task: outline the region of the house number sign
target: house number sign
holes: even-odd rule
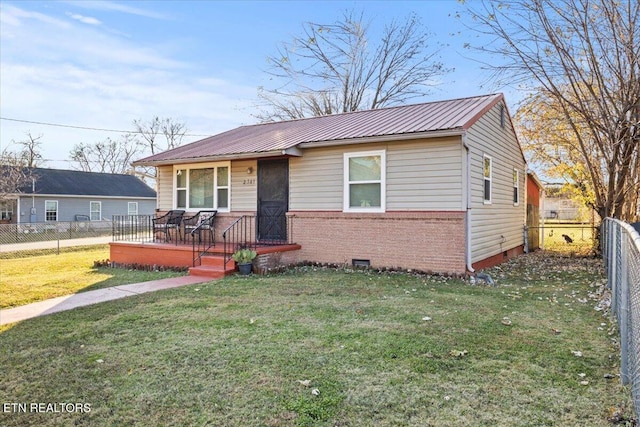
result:
[[[250,178],[248,179],[244,179],[243,181],[243,185],[252,185],[256,183],[256,179],[254,178]]]

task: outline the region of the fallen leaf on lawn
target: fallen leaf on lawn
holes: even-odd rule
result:
[[[554,334],[556,334],[556,335],[561,333],[561,330],[555,328],[551,328],[551,332]]]
[[[311,391],[312,395],[317,396],[320,394],[320,393],[319,389],[315,388]]]
[[[102,359],[98,359],[97,358],[96,363],[104,363],[104,360]]]
[[[504,325],[507,326],[511,326],[512,324],[511,320],[507,319],[504,319],[500,322]]]
[[[589,384],[589,381],[581,381],[580,384],[585,386]]]
[[[302,385],[306,387],[308,387],[309,386],[311,381],[309,380],[299,380],[298,382]]]
[[[461,357],[465,356],[468,352],[467,350],[460,351],[458,350],[451,350],[449,354],[454,357]]]
[[[430,321],[433,319],[430,317],[426,316],[421,319],[424,321]]]
[[[582,352],[580,351],[572,351],[572,354],[577,357],[582,357]]]
[[[584,373],[579,373],[578,376],[582,378],[586,377],[586,374]]]

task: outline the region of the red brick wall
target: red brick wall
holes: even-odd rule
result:
[[[316,211],[294,211],[289,213],[292,230],[292,240],[302,246],[298,254],[300,261],[308,261],[351,264],[352,259],[369,259],[372,267],[392,267],[442,273],[465,274],[465,213],[460,211],[448,212],[389,212],[381,214],[368,214]]]

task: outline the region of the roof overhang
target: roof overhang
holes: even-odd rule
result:
[[[401,141],[414,140],[421,139],[458,136],[462,136],[466,132],[462,129],[449,129],[447,130],[443,130],[413,133],[376,136],[350,139],[345,139],[325,141],[311,142],[302,143],[297,146],[301,148],[313,148],[334,146],[358,144]]]
[[[301,157],[302,153],[300,149],[296,147],[293,147],[281,150],[276,150],[265,152],[254,152],[227,154],[221,155],[195,157],[150,161],[136,161],[131,164],[134,166],[162,166],[184,164],[234,160],[253,159],[288,156],[297,157]]]

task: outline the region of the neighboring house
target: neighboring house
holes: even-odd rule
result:
[[[33,178],[32,184],[24,187],[19,193],[10,195],[0,202],[1,216],[5,223],[26,223],[64,221],[73,221],[81,218],[93,221],[111,220],[112,215],[123,215],[154,214],[156,205],[156,193],[141,180],[131,175],[85,172],[69,170],[35,168],[31,170]]]
[[[134,162],[138,165],[155,166],[158,171],[158,207],[160,211],[218,209],[216,233],[243,214],[257,214],[257,237],[265,239],[283,237],[269,233],[289,232],[293,241],[301,246],[296,256],[298,261],[357,264],[459,274],[488,266],[523,252],[526,211],[525,189],[527,167],[502,94],[490,95],[287,121],[244,126]],[[287,220],[288,227],[273,227],[273,222]]]

